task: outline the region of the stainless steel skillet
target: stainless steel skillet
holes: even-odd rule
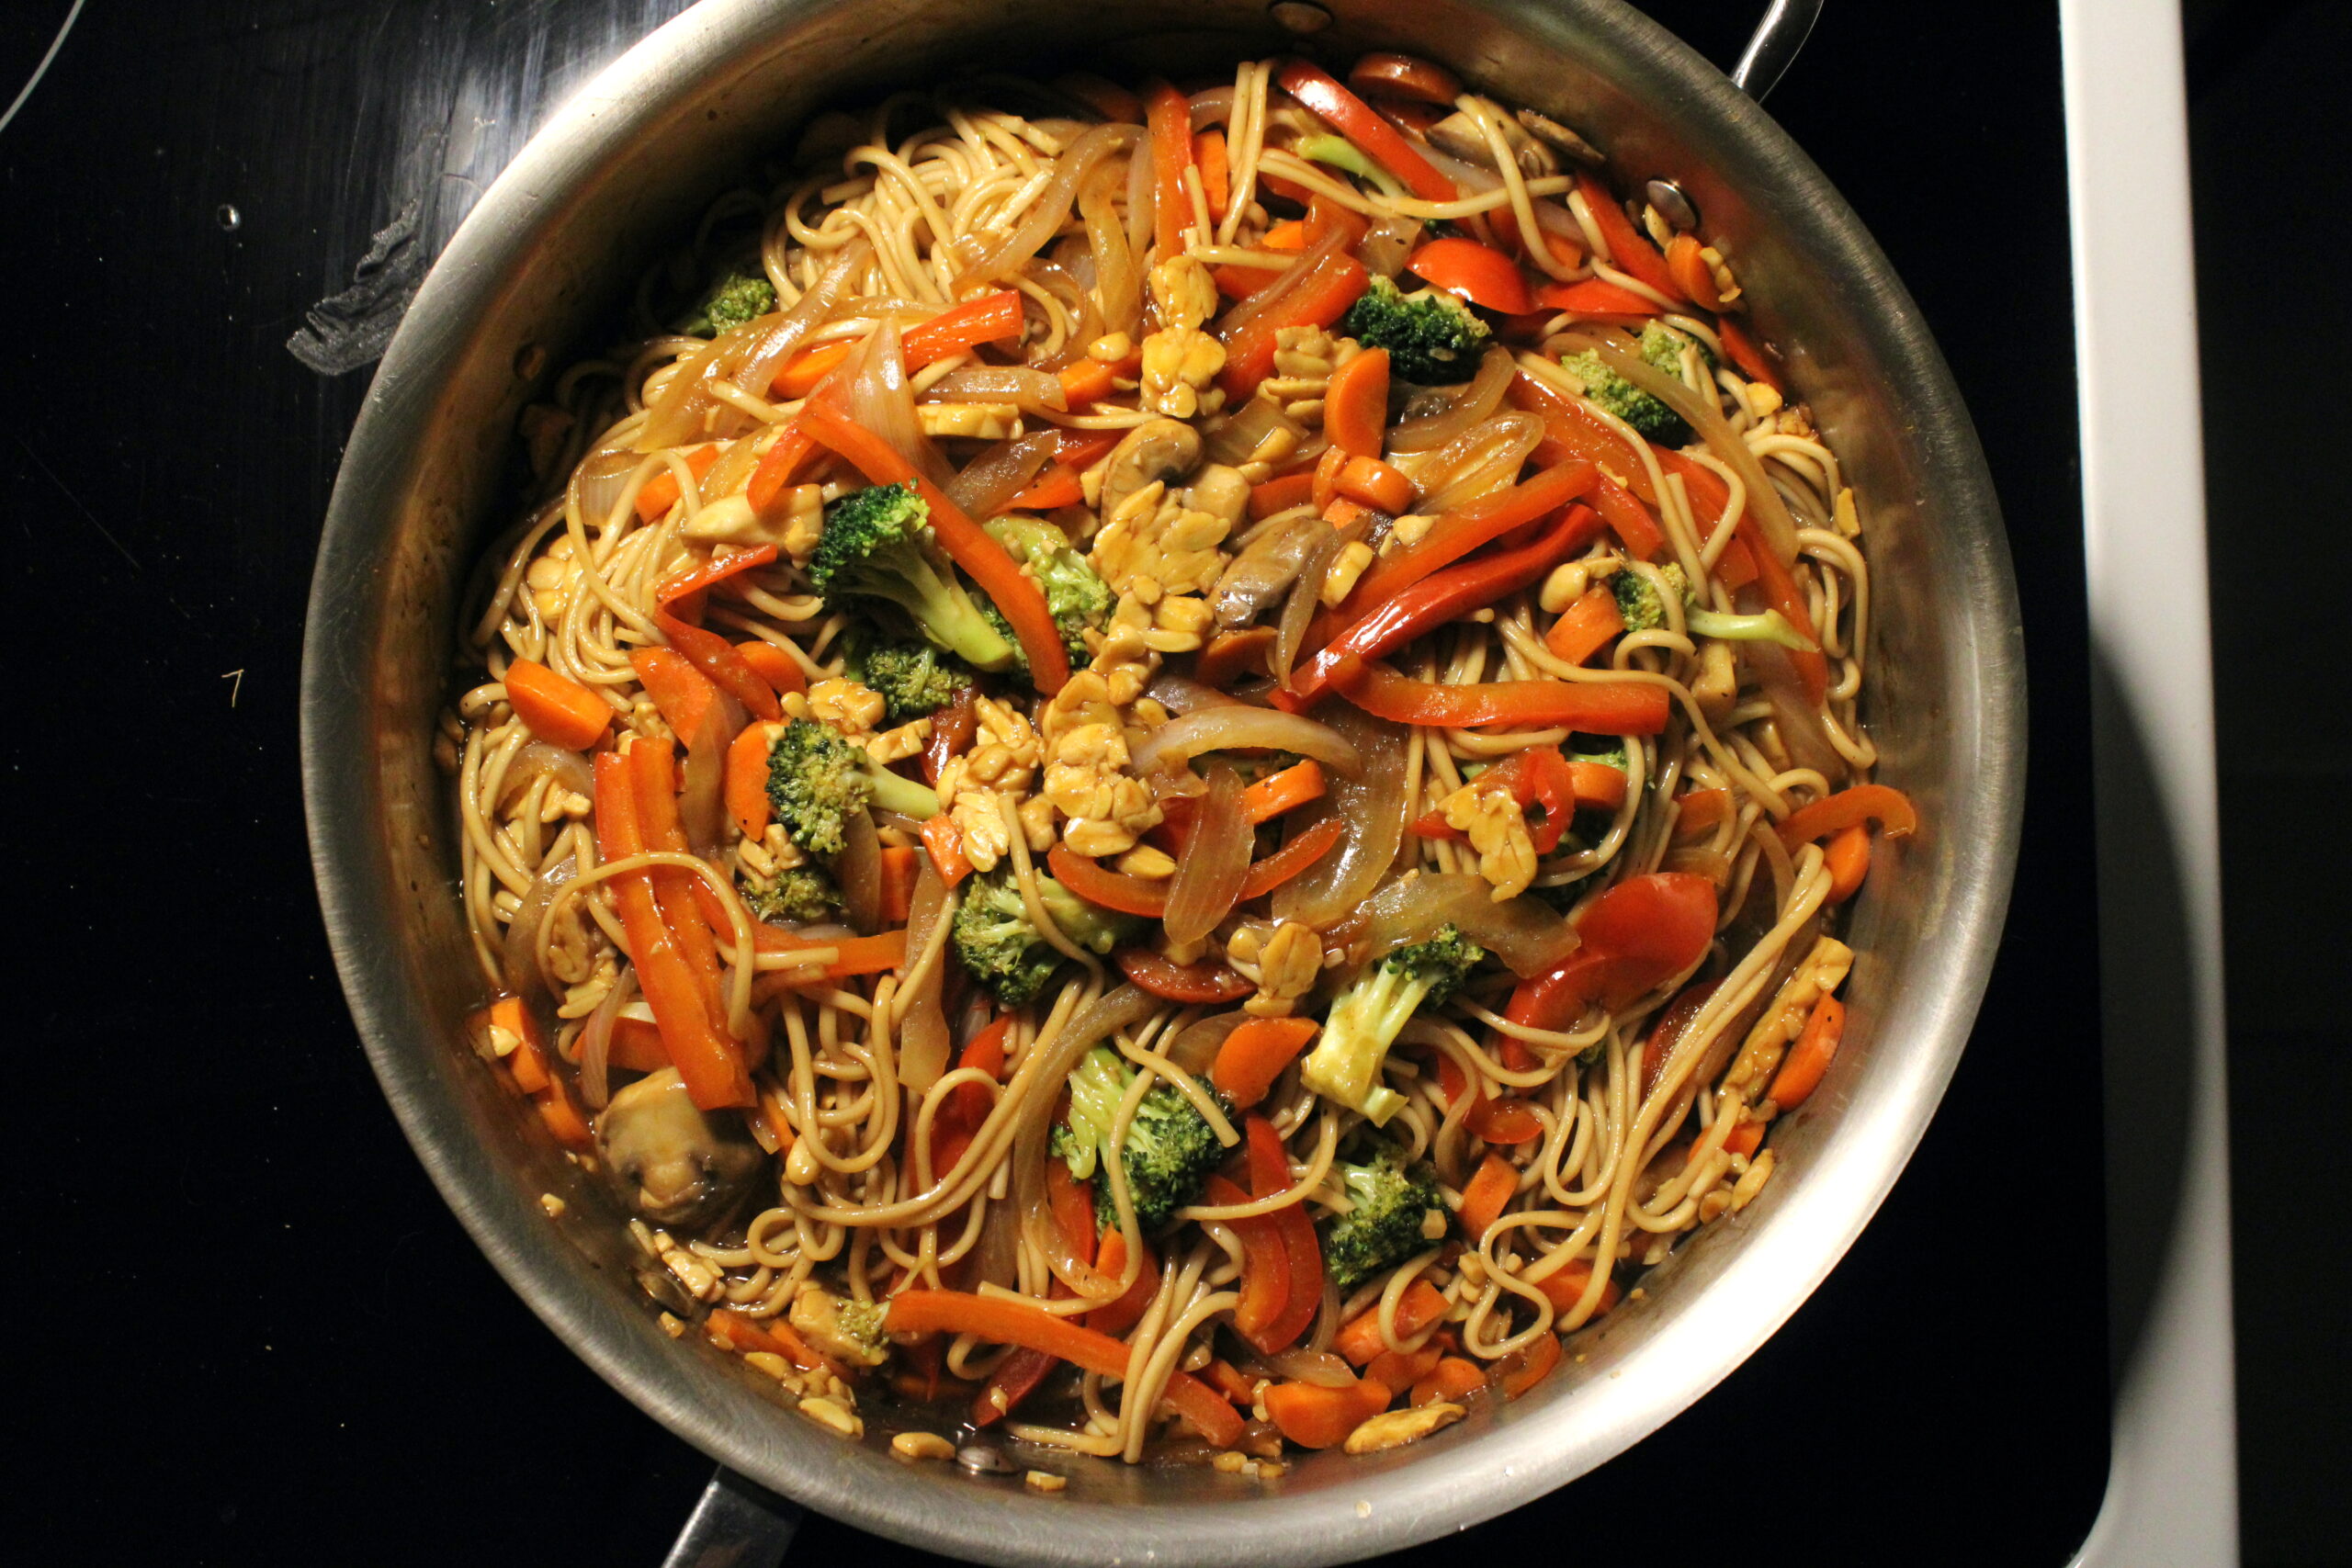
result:
[[[1570,1481],[1638,1441],[1722,1379],[1796,1309],[1869,1219],[1916,1145],[1959,1057],[1994,955],[2015,856],[2025,733],[2018,619],[1997,510],[1966,414],[1916,309],[1850,210],[1754,101],[1671,37],[1612,0],[1330,0],[1329,7],[1230,0],[1128,0],[1087,6],[1023,0],[707,0],[637,47],[563,108],[481,199],[425,282],[383,363],[345,457],[318,558],[302,687],[305,784],[317,877],[345,987],[379,1077],[420,1156],[488,1257],[560,1337],[640,1407],[736,1472],[841,1520],[947,1553],[1003,1563],[1319,1563],[1361,1557],[1454,1530]],[[1761,1201],[1684,1247],[1635,1303],[1577,1342],[1583,1357],[1521,1402],[1388,1456],[1317,1456],[1272,1485],[1212,1472],[1083,1464],[1053,1498],[946,1467],[910,1468],[780,1412],[747,1373],[657,1326],[612,1204],[528,1128],[466,1052],[456,1023],[480,998],[454,896],[451,813],[430,756],[434,715],[447,695],[453,608],[472,556],[502,515],[514,416],[548,367],[587,347],[651,256],[736,170],[752,165],[825,103],[970,66],[1035,72],[1048,59],[1160,68],[1303,48],[1341,59],[1363,47],[1396,47],[1441,60],[1488,91],[1555,115],[1609,151],[1620,179],[1675,178],[1733,251],[1764,332],[1789,349],[1792,378],[1841,452],[1862,502],[1875,569],[1873,726],[1888,781],[1914,794],[1928,826],[1875,875],[1854,914],[1849,1043],[1823,1091],[1774,1135],[1782,1163]],[[561,1221],[543,1213],[542,1192],[567,1199]]]

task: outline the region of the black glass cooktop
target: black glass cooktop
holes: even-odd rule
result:
[[[427,1184],[375,1088],[334,980],[311,884],[298,795],[294,698],[312,547],[374,338],[438,243],[556,97],[673,11],[674,0],[13,0],[0,19],[0,112],[75,13],[45,77],[0,134],[0,293],[8,319],[0,427],[20,698],[6,731],[14,871],[33,961],[19,972],[8,1076],[33,1145],[9,1162],[13,1275],[27,1320],[13,1404],[36,1467],[8,1488],[32,1532],[107,1558],[208,1562],[647,1563],[658,1560],[710,1467],[592,1376],[502,1285]],[[1696,1408],[1602,1471],[1524,1510],[1399,1560],[2059,1564],[2096,1512],[2107,1461],[2086,679],[2055,8],[1834,6],[1770,107],[1842,187],[1915,290],[1973,409],[2005,504],[2023,590],[2032,682],[2032,786],[2015,913],[1974,1042],[1912,1168],[1849,1257],[1784,1330]],[[1681,2],[1651,9],[1719,62],[1737,54],[1747,8]],[[795,1560],[913,1562],[919,1555],[811,1520]]]

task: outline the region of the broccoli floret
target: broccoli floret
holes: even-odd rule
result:
[[[887,638],[857,627],[845,641],[845,673],[885,698],[889,720],[896,725],[926,716],[953,701],[958,691],[972,683],[972,672],[949,655],[922,640]]]
[[[774,310],[778,300],[775,288],[763,275],[730,272],[722,275],[679,328],[684,334],[709,338]]]
[[[1325,1266],[1342,1297],[1385,1270],[1431,1247],[1443,1235],[1444,1211],[1435,1171],[1426,1161],[1408,1163],[1403,1149],[1385,1138],[1364,1138],[1361,1161],[1344,1160],[1338,1166],[1343,1192],[1354,1207],[1324,1222],[1320,1232]]]
[[[1424,1002],[1440,1003],[1452,994],[1487,953],[1449,922],[1430,941],[1399,948],[1364,970],[1333,1003],[1317,1043],[1303,1063],[1302,1078],[1311,1089],[1384,1125],[1404,1103],[1404,1098],[1381,1082],[1381,1067],[1388,1049],[1408,1021]]]
[[[1665,624],[1664,602],[1657,587],[1646,574],[1627,568],[1617,570],[1611,579],[1611,591],[1626,632],[1642,632],[1656,629]],[[1671,591],[1680,595],[1684,591],[1687,580],[1679,564],[1669,564],[1660,574]]]
[[[1142,1096],[1119,1153],[1137,1224],[1146,1232],[1157,1230],[1196,1197],[1207,1176],[1225,1159],[1227,1151],[1189,1098],[1164,1081],[1157,1082]],[[1105,1228],[1117,1221],[1108,1172],[1099,1158],[1119,1109],[1138,1071],[1109,1045],[1097,1045],[1086,1054],[1069,1081],[1071,1101],[1069,1123],[1057,1127],[1051,1146],[1079,1179],[1093,1179],[1098,1224]],[[1221,1094],[1215,1096],[1221,1109],[1230,1109]]]
[[[869,487],[841,498],[828,507],[818,546],[807,570],[831,610],[861,611],[854,600],[880,599],[905,612],[930,640],[979,669],[1001,671],[1012,662],[1013,647],[987,619],[947,562],[936,556],[927,506],[909,483]]]
[[[1375,277],[1340,321],[1340,333],[1357,339],[1366,346],[1388,349],[1393,373],[1401,379],[1423,385],[1459,383],[1475,376],[1490,329],[1456,296],[1431,288],[1405,296],[1391,278]]]
[[[816,865],[804,865],[780,870],[766,886],[746,885],[743,888],[744,898],[755,914],[763,920],[786,920],[804,923],[827,920],[841,908],[842,897],[832,879]]]
[[[935,792],[871,762],[865,752],[829,726],[808,719],[794,719],[786,725],[770,750],[767,791],[773,811],[795,842],[813,852],[828,856],[840,853],[845,843],[846,822],[851,815],[874,804],[921,821],[940,812]]]
[[[1041,590],[1067,649],[1075,660],[1084,661],[1089,656],[1082,632],[1102,626],[1114,601],[1107,586],[1059,527],[1043,519],[1011,513],[985,523],[983,529],[1027,570]],[[984,601],[984,611],[1003,636],[1014,644],[1016,663],[1025,669],[1026,660],[997,606]]]
[[[1690,427],[1669,405],[1610,369],[1590,351],[1563,360],[1563,365],[1583,384],[1588,399],[1623,421],[1645,437],[1668,446],[1682,446],[1691,439]],[[1681,378],[1681,351],[1687,345],[1697,346],[1702,362],[1712,374],[1715,361],[1702,343],[1653,320],[1645,326],[1639,343],[1639,357],[1666,375]]]
[[[1009,863],[970,878],[953,923],[952,937],[956,954],[967,972],[1008,1008],[1018,1008],[1032,1000],[1062,960],[1062,954],[1041,936],[1030,919],[1012,868]],[[1097,953],[1107,953],[1135,929],[1135,920],[1077,899],[1051,877],[1037,877],[1039,895],[1054,922],[1070,940]]]
[[[872,1350],[883,1350],[888,1313],[887,1304],[881,1302],[847,1300],[840,1302],[835,1310],[835,1323],[842,1334]]]
[[[1571,761],[1600,764],[1613,767],[1622,772],[1629,770],[1629,761],[1625,741],[1621,738],[1578,734],[1572,737],[1569,745]]]

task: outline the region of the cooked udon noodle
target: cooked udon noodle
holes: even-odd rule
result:
[[[1547,118],[1510,112],[1421,62],[1370,56],[1349,80],[1269,61],[1189,96],[1083,78],[910,92],[814,126],[788,178],[726,195],[637,294],[638,337],[562,373],[522,428],[543,498],[495,548],[463,654],[488,670],[444,723],[463,828],[463,897],[483,976],[501,995],[475,1038],[570,1148],[618,1180],[658,1297],[843,1432],[874,1380],[1031,1442],[1109,1457],[1213,1450],[1266,1474],[1284,1445],[1386,1447],[1534,1384],[1636,1271],[1765,1186],[1770,1122],[1813,1089],[1837,1044],[1847,952],[1826,930],[1870,865],[1869,823],[1909,829],[1860,722],[1870,592],[1858,512],[1834,454],[1781,389],[1724,254],[1603,184],[1598,152]],[[915,545],[962,606],[922,620],[864,597],[851,532],[916,492],[933,531]]]

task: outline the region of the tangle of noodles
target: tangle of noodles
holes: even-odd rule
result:
[[[1449,1400],[1518,1393],[1679,1237],[1756,1196],[1771,1172],[1769,1123],[1812,1088],[1835,1044],[1846,952],[1826,931],[1870,863],[1868,820],[1908,831],[1863,726],[1870,584],[1860,508],[1837,459],[1744,327],[1727,262],[1639,206],[1612,214],[1499,104],[1464,93],[1441,153],[1417,105],[1374,104],[1452,198],[1301,153],[1327,131],[1279,62],[1248,62],[1190,104],[1191,159],[1171,179],[1165,122],[1023,117],[989,103],[1166,105],[1074,77],[1053,90],[907,92],[811,128],[797,169],[768,189],[729,191],[641,285],[624,340],[561,374],[521,426],[538,496],[488,558],[462,655],[483,672],[442,724],[462,828],[461,895],[492,1006],[476,1038],[557,1135],[616,1179],[662,1303],[841,1428],[884,1386],[1030,1442],[1124,1460],[1205,1450],[1195,1385],[1262,1422],[1269,1382],[1325,1400],[1361,1374],[1433,1383]],[[926,645],[903,610],[852,592],[817,549],[849,498],[901,473],[932,484],[930,570],[975,603],[960,660]],[[1399,287],[1490,288],[1440,259],[1466,241],[1532,292],[1533,312],[1486,313],[1452,384],[1415,388],[1402,341],[1376,378],[1362,357],[1386,331],[1349,248],[1366,220],[1387,265],[1422,221],[1449,246],[1408,254]],[[1337,1089],[1320,1054],[1362,1034],[1361,991],[1463,937],[1467,972],[1378,1028],[1364,1085]],[[1330,1271],[1381,1201],[1363,1181],[1383,1152],[1435,1194],[1344,1283]],[[812,736],[857,784],[828,840],[778,737]],[[1036,1341],[1086,1321],[1121,1345],[1105,1363],[1039,1385]],[[881,1305],[908,1292],[952,1292],[968,1329],[889,1336]],[[1464,519],[1571,468],[1571,494],[1442,551]],[[1173,1201],[1148,1151],[1172,1118],[1199,1141]],[[1402,446],[1335,453],[1343,408],[1354,430],[1414,424]],[[1057,692],[1038,661],[1040,615],[1053,616],[1073,671]],[[1317,660],[1381,607],[1399,634]],[[1585,695],[1644,706],[1643,723],[1577,717]],[[1660,887],[1709,917],[1662,937]],[[1471,720],[1442,694],[1475,685],[1500,705]],[[1313,1273],[1293,1246],[1300,1215],[1317,1227]],[[1145,912],[1175,902],[1182,942]]]

